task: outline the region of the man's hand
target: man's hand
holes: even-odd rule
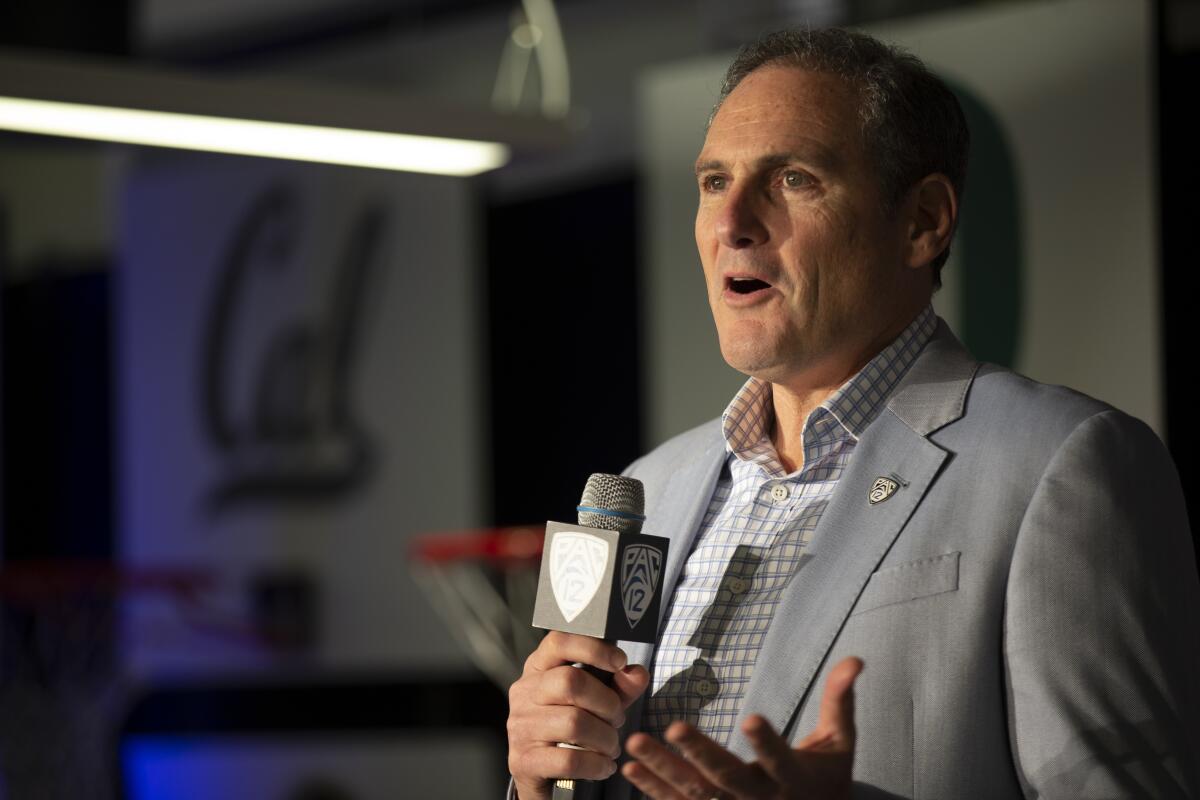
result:
[[[550,781],[557,778],[607,779],[616,770],[615,760],[620,754],[618,728],[624,723],[625,709],[644,691],[650,679],[644,666],[626,667],[626,654],[614,645],[595,638],[551,631],[526,661],[522,676],[509,690],[510,713],[507,724],[509,747],[508,766],[521,800],[544,800],[550,796]],[[576,661],[615,673],[612,688],[581,669],[570,666]],[[557,747],[558,742],[572,743],[583,749]]]
[[[676,721],[666,731],[666,740],[680,750],[678,755],[642,732],[628,738],[627,751],[636,759],[623,766],[623,775],[653,800],[705,800],[709,798],[784,799],[839,800],[849,797],[855,741],[853,684],[864,665],[859,658],[847,658],[835,665],[826,683],[816,728],[793,749],[760,715],[749,716],[741,728],[750,740],[759,759],[746,764],[686,723]]]

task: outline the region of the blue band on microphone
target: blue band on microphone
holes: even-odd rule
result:
[[[599,515],[641,521],[646,520],[644,515],[605,509],[582,506],[577,506],[576,512],[594,513]]]

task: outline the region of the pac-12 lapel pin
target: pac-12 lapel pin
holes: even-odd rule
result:
[[[881,476],[875,479],[868,497],[870,505],[874,505],[883,502],[893,495],[895,491],[899,488],[899,483],[895,480],[891,478]]]

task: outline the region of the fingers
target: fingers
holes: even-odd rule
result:
[[[701,800],[712,797],[719,791],[704,778],[697,768],[645,733],[636,733],[627,740],[626,749],[636,761],[627,763],[622,769],[622,774],[641,791],[656,800],[690,800],[694,798]]]
[[[760,768],[747,764],[692,726],[681,722],[675,722],[666,730],[665,739],[676,747],[687,761],[694,766],[709,784],[740,795],[763,796],[775,789],[774,784]]]
[[[751,715],[743,722],[742,729],[754,748],[758,764],[773,783],[783,787],[803,787],[804,796],[831,798],[849,797],[855,742],[853,684],[863,668],[862,660],[848,657],[837,664],[826,680],[815,730],[794,748],[760,715]]]
[[[678,754],[645,734],[635,734],[629,738],[626,749],[637,761],[627,763],[622,769],[623,774],[643,792],[659,800],[675,800],[679,798],[706,800],[714,796],[758,797],[775,796],[779,787],[756,765],[745,763],[691,726],[681,722],[675,722],[666,731],[666,740],[679,749]]]
[[[599,639],[575,634],[552,631],[547,634],[534,652],[530,655],[525,664],[525,671],[545,671],[564,664],[579,663],[586,664],[615,673],[627,664],[627,655],[614,644]]]
[[[785,738],[776,733],[766,719],[759,715],[751,715],[742,723],[742,728],[755,750],[758,762],[769,777],[777,783],[784,785],[792,783],[795,766],[795,754],[791,746]]]
[[[557,778],[605,779],[616,770],[615,759],[620,753],[617,729],[624,723],[624,708],[645,689],[648,678],[643,667],[622,671],[627,656],[613,645],[587,637],[553,632],[547,635],[527,661],[521,678],[510,687],[508,724],[509,768],[523,800],[541,800],[548,797],[550,781]],[[570,665],[577,662],[617,672],[611,688],[586,671]],[[570,742],[583,749],[558,747],[559,742]]]
[[[743,722],[742,728],[755,750],[758,764],[772,783],[787,790],[786,797],[849,798],[854,751],[852,747],[844,747],[836,737],[815,733],[794,749],[770,725],[765,718],[753,714]],[[774,798],[778,793],[769,794]]]
[[[656,800],[686,800],[686,795],[682,795],[674,790],[670,785],[660,778],[650,769],[635,761],[629,761],[622,768],[622,775],[646,797]]]
[[[618,728],[624,723],[625,716],[621,698],[617,691],[605,685],[584,670],[565,665],[561,665],[553,669],[525,676],[512,686],[509,693],[510,715],[520,713],[536,714],[545,706],[567,706],[581,709]]]
[[[523,800],[542,800],[549,797],[549,781],[558,778],[604,779],[614,773],[620,749],[617,728],[624,716],[617,693],[580,669],[569,666],[561,666],[549,672],[526,675],[510,689],[510,712],[508,720],[508,767],[517,783],[519,795]],[[558,747],[558,742],[570,742],[583,749]],[[573,698],[571,703],[562,702],[563,698]],[[565,690],[563,685],[575,685]]]
[[[517,786],[518,797],[522,800],[538,800],[550,797],[550,782],[559,778],[572,778],[590,780],[604,780],[616,772],[616,762],[604,755],[583,750],[550,746],[546,746],[515,753],[510,749],[508,766]]]
[[[540,778],[550,780],[561,778],[572,778],[590,780],[602,780],[612,775],[617,769],[616,761],[596,752],[564,747],[552,746],[532,749],[528,752],[522,766],[521,772],[526,775],[532,772]]]
[[[615,759],[620,755],[619,735],[616,728],[580,709],[563,706],[548,706],[541,709],[536,716],[510,716],[508,726],[510,740],[548,745],[555,745],[560,742],[570,743]]]
[[[850,657],[838,663],[831,671],[825,683],[815,731],[794,749],[761,715],[750,715],[741,726],[758,756],[754,763],[746,764],[687,723],[675,722],[667,729],[665,737],[678,753],[639,732],[630,737],[625,748],[636,761],[626,764],[621,770],[629,781],[655,800],[703,800],[714,796],[779,797],[781,792],[799,792],[806,797],[839,798],[849,796],[855,739],[853,686],[864,665],[861,659]]]

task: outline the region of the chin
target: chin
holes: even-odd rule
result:
[[[775,375],[779,370],[781,360],[776,352],[766,350],[760,347],[722,347],[722,355],[727,364],[734,369],[747,375],[759,378],[763,380],[771,380],[770,376]]]

